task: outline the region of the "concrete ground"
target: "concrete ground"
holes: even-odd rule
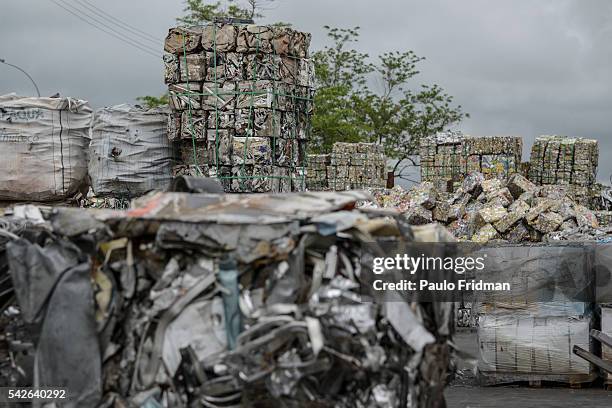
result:
[[[612,407],[612,392],[605,391],[601,386],[597,387],[581,389],[574,389],[558,387],[552,388],[534,388],[515,386],[500,386],[484,387],[478,386],[472,373],[472,366],[465,362],[458,362],[459,375],[455,382],[448,387],[445,392],[448,408],[550,408],[569,407],[608,408]],[[463,350],[475,356],[479,355],[475,333],[467,331],[460,331],[455,338],[455,343]]]
[[[474,387],[461,385],[448,387],[445,393],[448,408],[557,408],[562,407],[587,408],[612,408],[612,392],[608,392],[602,389],[585,389],[551,388],[503,387]]]

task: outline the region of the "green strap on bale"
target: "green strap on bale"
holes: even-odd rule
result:
[[[270,81],[273,86],[272,90],[256,90],[258,78],[258,62],[256,57],[253,61],[254,65],[252,69],[251,90],[247,91],[236,90],[229,92],[220,92],[217,74],[217,25],[213,23],[213,42],[214,80],[215,84],[213,96],[215,97],[215,158],[216,178],[221,179],[238,179],[241,183],[241,189],[245,189],[244,181],[258,179],[288,179],[293,182],[293,173],[297,172],[298,168],[306,165],[305,160],[302,166],[295,166],[299,159],[301,146],[296,129],[299,122],[299,111],[297,101],[312,103],[313,99],[308,96],[304,97],[296,93],[298,85],[296,77],[292,85],[295,90],[290,94],[277,90],[277,80]],[[244,159],[240,167],[240,174],[236,176],[232,175],[226,176],[220,174],[221,165],[219,158],[220,137],[219,128],[219,99],[227,95],[237,97],[246,95],[250,96],[248,125],[245,138],[244,149]],[[272,94],[272,135],[267,137],[272,141],[270,163],[269,167],[272,172],[275,168],[288,169],[290,175],[246,175],[246,165],[250,134],[255,132],[254,118],[255,114],[254,100],[257,95]],[[294,121],[290,143],[293,143],[289,167],[276,166],[276,151],[277,135],[282,123],[276,124],[277,102],[278,97],[290,98],[293,103]],[[185,34],[182,34],[184,67],[186,77],[187,91],[183,93],[173,93],[178,96],[186,96],[188,105],[187,113],[192,143],[194,167],[199,175],[203,175],[197,156],[196,134],[193,115],[192,97],[200,97],[209,96],[210,92],[192,92],[190,87]],[[259,55],[261,42],[260,35],[258,32],[255,56]],[[301,171],[301,177],[302,188],[305,188],[305,172]],[[311,130],[310,126],[304,129],[307,140]],[[293,58],[298,60],[301,58],[287,55],[287,58]],[[183,72],[179,66],[179,75]],[[307,116],[309,112],[303,112]],[[212,163],[206,163],[208,167]],[[232,168],[236,167],[232,164]]]

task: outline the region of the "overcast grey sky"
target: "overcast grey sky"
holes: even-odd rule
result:
[[[428,59],[420,65],[422,73],[416,81],[441,84],[472,115],[457,128],[474,135],[521,135],[528,149],[536,135],[557,134],[597,138],[600,142],[599,180],[608,180],[612,171],[612,4],[610,0],[281,0],[267,12],[266,22],[282,21],[291,22],[296,28],[313,34],[312,50],[326,45],[323,25],[343,27],[362,26],[361,50],[373,55],[386,51],[411,49]],[[35,78],[43,94],[50,95],[56,92],[89,100],[94,107],[134,101],[137,95],[164,93],[162,61],[93,28],[49,0],[3,0],[0,15],[0,57],[23,67]],[[72,8],[78,7],[104,22],[83,5],[91,4],[161,40],[183,10],[183,0],[54,0],[67,2]],[[32,94],[32,86],[22,73],[0,64],[0,93]],[[149,42],[128,32],[134,40],[154,47],[161,56],[163,45]],[[126,38],[118,29],[114,34]]]

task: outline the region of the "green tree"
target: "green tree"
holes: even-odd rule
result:
[[[177,18],[177,23],[188,26],[205,24],[212,21],[216,18],[232,18],[257,20],[263,17],[262,11],[265,9],[265,5],[273,2],[275,0],[245,0],[241,2],[237,0],[231,0],[211,2],[206,2],[203,0],[186,0],[184,10],[185,16]]]
[[[404,52],[390,52],[380,55],[375,63],[371,62],[368,55],[357,51],[351,46],[359,40],[359,27],[348,29],[332,28],[325,26],[332,45],[314,54],[317,93],[315,97],[315,112],[313,118],[313,152],[327,152],[336,141],[368,141],[384,145],[387,156],[399,160],[394,170],[396,175],[401,172],[400,163],[414,155],[422,138],[443,130],[469,116],[463,112],[462,107],[453,105],[453,99],[438,85],[420,85],[415,89],[410,87],[412,79],[419,74],[417,64],[425,59],[410,51]]]
[[[311,150],[316,153],[329,152],[335,142],[341,141],[352,142],[362,141],[366,139],[363,119],[355,109],[367,88],[367,76],[375,69],[372,65],[366,62],[369,56],[349,48],[350,43],[357,41],[359,28],[349,29],[341,29],[324,26],[333,42],[333,46],[329,46],[313,54],[317,91],[314,98],[315,112],[312,119],[312,133]]]
[[[163,106],[167,106],[169,102],[168,94],[164,94],[159,97],[153,96],[145,96],[137,97],[136,99],[140,104],[149,109]]]

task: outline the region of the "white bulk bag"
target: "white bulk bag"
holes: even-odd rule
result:
[[[87,148],[89,144],[89,128],[93,112],[87,102],[67,97],[57,98],[21,97],[14,94],[0,96],[0,200],[22,200],[43,201],[60,200],[72,196],[85,181],[87,174]]]
[[[92,138],[89,150],[90,154],[89,173],[94,193],[99,196],[109,195],[135,197],[155,189],[164,189],[171,183],[172,155],[172,148],[167,136],[167,128],[168,112],[162,108],[150,109],[122,104],[97,110],[95,113],[92,128]]]

